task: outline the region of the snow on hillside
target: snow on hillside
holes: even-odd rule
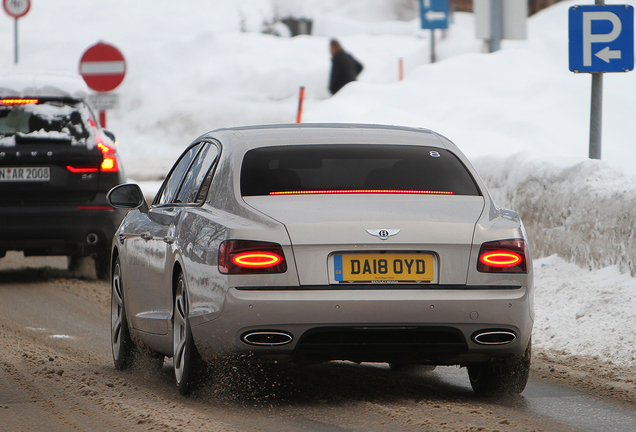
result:
[[[19,22],[20,69],[76,71],[85,48],[102,40],[115,45],[125,54],[128,74],[118,90],[121,100],[119,108],[108,112],[107,127],[116,133],[127,174],[152,190],[184,148],[199,135],[217,127],[295,121],[299,86],[306,87],[304,122],[355,122],[396,124],[431,128],[449,137],[472,159],[499,204],[519,210],[531,234],[535,256],[549,256],[536,261],[536,345],[577,354],[599,355],[617,362],[635,364],[636,336],[625,331],[636,318],[635,279],[622,272],[635,271],[636,238],[633,205],[636,188],[636,122],[632,121],[636,84],[636,73],[607,74],[604,83],[603,132],[603,161],[588,161],[590,75],[576,75],[568,71],[567,11],[576,1],[564,1],[535,15],[528,20],[528,41],[504,41],[500,52],[482,55],[480,41],[474,39],[474,15],[456,12],[451,30],[436,33],[438,63],[429,64],[430,31],[420,31],[411,3],[404,0],[194,0],[184,3],[165,0],[142,1],[108,0],[39,0]],[[347,86],[332,98],[326,88],[330,65],[328,40],[334,36],[366,66],[358,81]],[[265,28],[282,30],[274,18],[290,15],[313,19],[313,35],[288,38],[260,33]],[[0,12],[0,70],[13,70],[13,20]],[[405,79],[398,82],[398,58],[404,59]],[[604,338],[589,339],[603,328]]]

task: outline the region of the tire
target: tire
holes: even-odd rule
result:
[[[71,256],[67,256],[67,261],[68,271],[71,272],[75,272],[79,270],[81,268],[82,264],[82,257],[78,255],[69,255]]]
[[[125,310],[124,293],[119,258],[117,258],[113,267],[111,283],[111,345],[114,364],[117,370],[124,370],[132,366],[136,349],[130,335]]]
[[[97,279],[105,281],[109,280],[110,274],[110,259],[111,259],[109,250],[101,249],[94,257],[94,261],[96,275]]]
[[[107,250],[100,250],[99,252],[90,256],[72,255],[67,257],[68,271],[75,274],[75,276],[89,279],[93,279],[92,271],[95,270],[95,276],[98,280],[107,281],[110,279],[110,252]]]
[[[512,362],[494,362],[474,364],[467,367],[471,386],[478,395],[486,396],[509,395],[521,394],[525,388],[529,377],[531,358],[531,341],[529,343],[524,356]]]
[[[189,394],[195,387],[201,371],[201,365],[202,361],[194,344],[188,319],[189,311],[189,301],[184,276],[182,272],[178,278],[176,289],[174,304],[173,321],[173,357],[175,381],[178,390],[180,394],[185,395]]]
[[[389,363],[390,370],[397,372],[414,373],[420,372],[423,373],[428,373],[432,372],[436,369],[436,365],[423,365],[413,364],[393,363]]]

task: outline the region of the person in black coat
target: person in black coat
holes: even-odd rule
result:
[[[332,56],[332,67],[329,88],[330,92],[334,94],[338,91],[345,85],[350,82],[355,80],[363,68],[363,65],[347,52],[345,52],[340,44],[337,40],[333,39],[330,42],[330,49]]]

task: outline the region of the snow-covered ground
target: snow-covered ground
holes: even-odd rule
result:
[[[535,261],[536,317],[533,335],[533,344],[540,347],[564,351],[573,354],[591,356],[609,360],[620,365],[636,365],[636,338],[634,337],[633,324],[636,312],[636,280],[628,274],[622,273],[614,265],[599,270],[587,271],[574,264],[568,263],[555,255]]]
[[[604,75],[603,134],[603,161],[587,160],[591,77],[586,74],[576,75],[568,71],[567,9],[577,2],[564,1],[529,18],[527,41],[503,41],[501,52],[481,54],[481,42],[474,38],[474,15],[457,12],[450,30],[436,33],[437,63],[429,64],[430,31],[420,31],[413,0],[192,0],[188,2],[105,0],[38,0],[19,22],[20,69],[76,71],[83,50],[100,41],[114,44],[126,55],[127,76],[117,91],[121,99],[119,108],[108,112],[107,126],[118,135],[120,152],[129,177],[151,192],[182,150],[197,136],[214,128],[249,124],[295,122],[300,85],[306,88],[303,122],[354,122],[396,124],[431,128],[451,138],[472,159],[500,205],[518,209],[528,226],[535,256],[546,256],[535,261],[536,308],[535,345],[576,354],[593,355],[619,363],[635,365],[636,336],[629,330],[636,319],[636,280],[628,272],[636,273],[634,201],[636,193],[636,123],[632,120],[636,95],[636,72]],[[335,37],[366,66],[360,77],[332,98],[326,89],[330,65],[328,38]],[[284,34],[288,31],[275,18],[291,15],[313,19],[313,36],[281,37],[260,33],[264,28]],[[13,70],[13,20],[0,12],[0,70]],[[398,81],[398,59],[404,60],[405,80]],[[636,6],[636,0],[620,1]]]

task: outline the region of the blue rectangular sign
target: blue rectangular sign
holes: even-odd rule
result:
[[[449,21],[449,0],[420,0],[421,29],[447,29]]]
[[[574,72],[591,73],[614,72],[624,72],[631,71],[634,67],[634,8],[630,5],[580,5],[569,8],[569,69]]]

